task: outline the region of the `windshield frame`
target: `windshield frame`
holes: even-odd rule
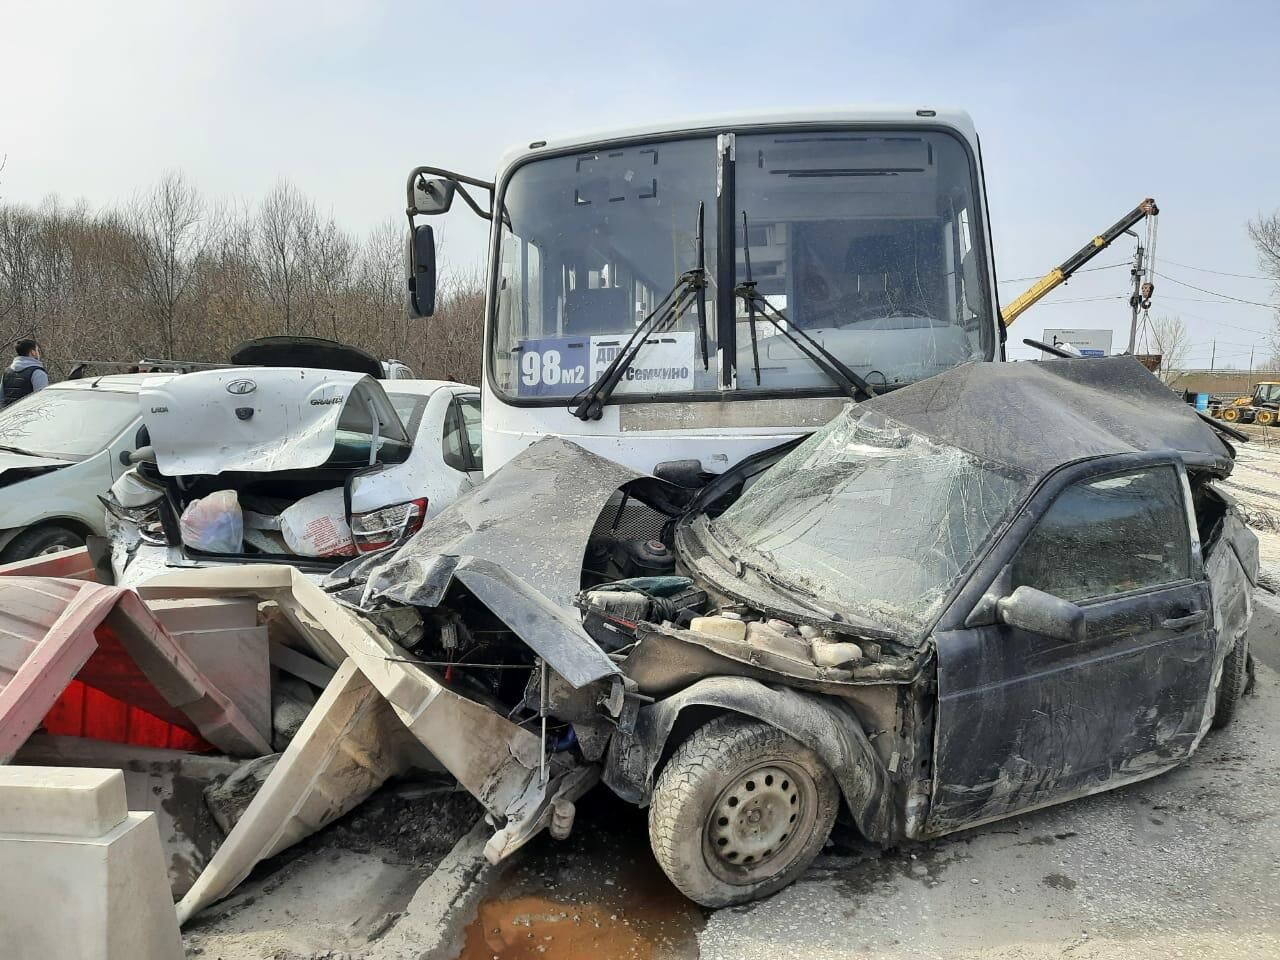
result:
[[[706,264],[717,294],[715,335],[720,361],[720,389],[643,394],[633,393],[611,396],[605,406],[655,403],[844,397],[842,385],[788,389],[739,387],[735,283],[736,242],[727,245],[724,240],[736,237],[736,211],[733,168],[725,168],[724,136],[827,131],[845,133],[929,133],[945,135],[959,143],[968,162],[975,215],[970,223],[977,269],[987,289],[987,316],[980,325],[981,363],[996,359],[999,348],[997,333],[1000,306],[987,233],[988,202],[980,157],[964,132],[948,123],[935,122],[813,120],[793,123],[729,123],[724,125],[678,127],[645,135],[610,137],[522,155],[507,165],[493,189],[493,211],[503,211],[507,189],[516,173],[528,164],[623,146],[629,147],[692,138],[707,138],[717,145],[718,195],[714,210],[707,210],[707,237],[717,237],[718,262]],[[570,401],[563,397],[520,397],[502,390],[495,377],[495,341],[498,324],[498,281],[501,271],[502,221],[494,216],[489,246],[484,328],[484,374],[489,391],[503,405],[522,408],[563,407]],[[888,385],[888,391],[908,384],[902,382]]]

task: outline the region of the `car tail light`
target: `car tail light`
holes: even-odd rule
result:
[[[428,498],[421,498],[407,502],[364,513],[352,515],[350,525],[354,542],[359,552],[364,553],[376,552],[403,540],[417,532],[423,524],[428,504]]]

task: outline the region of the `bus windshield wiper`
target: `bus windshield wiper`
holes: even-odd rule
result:
[[[784,312],[773,306],[758,290],[751,274],[747,214],[743,211],[743,239],[746,279],[734,289],[735,296],[743,299],[747,308],[754,372],[757,386],[761,385],[761,372],[758,349],[757,318],[762,317],[767,320],[796,347],[817,366],[853,400],[871,399],[875,394],[870,384],[819,343],[791,322]]]
[[[709,368],[706,298],[706,276],[703,231],[704,209],[700,201],[695,241],[696,245],[696,265],[682,274],[671,289],[640,323],[603,372],[577,397],[569,412],[582,421],[600,419],[604,407],[649,337],[676,326],[691,306],[697,302],[699,319],[698,332],[700,350],[705,369]]]

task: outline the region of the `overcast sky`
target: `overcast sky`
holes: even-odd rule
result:
[[[549,136],[720,112],[881,104],[960,107],[971,112],[982,138],[998,270],[1008,280],[1042,274],[1149,194],[1161,204],[1157,269],[1177,280],[1245,300],[1274,300],[1270,282],[1192,270],[1260,273],[1245,227],[1248,218],[1280,208],[1280,127],[1277,123],[1279,4],[1263,2],[1065,3],[654,2],[395,3],[273,2],[0,2],[0,197],[36,204],[50,194],[100,207],[124,200],[171,169],[184,170],[210,198],[252,202],[286,176],[354,231],[402,214],[404,174],[416,163],[434,163],[492,178],[504,148]],[[1158,279],[1154,313],[1180,314],[1191,329],[1193,365],[1207,365],[1215,338],[1218,364],[1248,362],[1250,346],[1271,330],[1273,313]],[[1113,327],[1119,348],[1127,341],[1127,270],[1118,267],[1081,275],[1019,320],[1010,341],[1054,327]],[[451,264],[479,257],[480,233],[459,208],[447,222]],[[1100,255],[1094,265],[1120,264],[1133,254],[1125,241]],[[1000,286],[1006,303],[1026,285],[1008,281]]]

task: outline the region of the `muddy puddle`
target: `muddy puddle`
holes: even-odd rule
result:
[[[543,834],[534,840],[483,899],[464,932],[459,960],[596,960],[601,957],[622,960],[662,960],[697,957],[696,935],[705,923],[704,912],[677,892],[656,864],[649,850],[645,812],[624,804],[605,791],[596,791],[580,802],[577,823],[570,839],[560,843]]]

